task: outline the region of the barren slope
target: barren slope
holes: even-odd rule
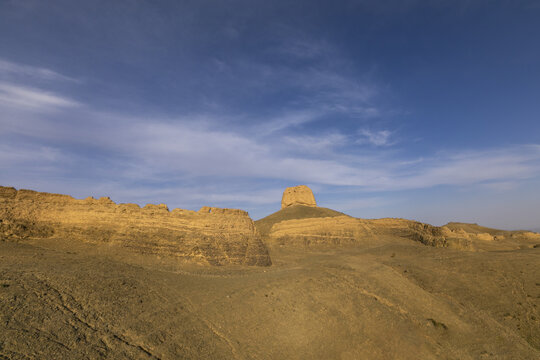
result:
[[[415,242],[308,253],[277,248],[272,249],[273,267],[262,268],[230,266],[214,267],[181,264],[170,258],[160,258],[150,255],[130,255],[81,243],[57,240],[21,243],[0,242],[0,357],[11,359],[39,358],[72,359],[77,358],[194,359],[537,359],[540,355],[540,328],[539,324],[540,286],[537,275],[540,267],[540,249],[526,249],[503,252],[466,252],[425,246]]]

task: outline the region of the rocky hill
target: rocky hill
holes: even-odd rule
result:
[[[139,253],[153,254],[177,257],[187,261],[213,265],[234,264],[267,266],[271,264],[267,249],[258,236],[253,222],[247,212],[241,210],[204,207],[198,212],[180,209],[169,210],[165,204],[155,205],[149,204],[142,208],[135,204],[116,204],[108,198],[95,199],[91,197],[83,200],[79,200],[67,195],[44,193],[7,187],[0,187],[0,239],[15,241],[27,238],[59,238],[92,243],[114,245]]]
[[[340,216],[346,216],[345,214],[331,209],[320,207],[315,207],[300,205],[292,205],[265,217],[259,220],[255,221],[256,226],[262,236],[267,236],[270,232],[274,224],[289,220],[312,218],[310,219]]]
[[[393,218],[375,219],[363,219],[355,218],[333,210],[317,207],[314,200],[309,205],[305,205],[313,195],[310,189],[305,186],[286,189],[283,195],[287,207],[282,200],[282,209],[262,219],[256,221],[256,225],[264,240],[270,246],[277,245],[281,247],[323,248],[349,246],[362,246],[391,243],[399,243],[405,241],[416,241],[428,246],[466,250],[509,250],[537,246],[540,242],[540,234],[527,231],[508,231],[492,229],[479,226],[475,224],[451,223],[441,227],[410,220]]]

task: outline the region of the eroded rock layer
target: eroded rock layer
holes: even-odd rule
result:
[[[46,238],[55,237],[95,243],[117,245],[137,252],[180,257],[188,261],[214,265],[235,264],[267,266],[271,263],[266,247],[262,242],[248,213],[241,210],[204,207],[198,212],[180,209],[169,210],[166,205],[147,205],[142,208],[135,204],[116,204],[108,198],[79,200],[67,195],[44,193],[7,187],[0,187],[0,240],[18,240],[26,238]]]
[[[467,249],[471,247],[471,243],[468,239],[446,231],[445,229],[413,221],[401,219],[386,219],[368,220],[355,218],[348,216],[338,216],[336,217],[298,219],[279,222],[273,225],[269,235],[269,241],[281,245],[306,246],[329,246],[344,245],[367,244],[376,241],[382,243],[386,240],[398,238],[418,241],[426,245],[437,247],[449,247]]]
[[[518,231],[505,231],[491,229],[480,231],[463,226],[435,226],[411,220],[393,218],[373,219],[361,219],[343,215],[344,216],[321,217],[314,217],[285,220],[274,223],[265,234],[267,243],[272,245],[300,247],[327,247],[365,245],[373,245],[413,240],[428,246],[448,248],[463,250],[480,250],[513,249],[536,246],[540,241],[540,235],[535,233]]]

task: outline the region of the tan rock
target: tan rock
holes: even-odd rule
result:
[[[475,235],[478,240],[489,241],[493,241],[494,239],[494,238],[491,234],[487,233],[479,233]]]
[[[312,247],[321,248],[349,246],[362,246],[387,243],[394,244],[404,241],[414,240],[428,246],[450,248],[464,250],[473,250],[474,246],[464,232],[455,232],[446,227],[438,227],[410,220],[393,218],[373,219],[360,219],[342,215],[344,216],[309,218],[285,220],[275,223],[271,228],[266,240],[271,245],[298,247]]]
[[[243,210],[239,209],[220,208],[214,207],[203,206],[198,212],[198,213],[205,214],[217,214],[234,215],[249,216],[247,212]]]
[[[16,194],[17,196],[17,191],[15,188],[11,187],[0,187],[0,198],[15,198]]]
[[[527,239],[536,240],[540,240],[540,234],[538,233],[527,231],[523,232],[520,232],[515,235],[515,237],[521,237]]]
[[[65,195],[44,193],[28,190],[16,190],[12,188],[0,187],[0,240],[19,241],[27,238],[38,239],[51,237],[97,244],[115,244],[133,252],[172,256],[188,261],[215,265],[236,264],[269,266],[271,262],[266,246],[262,242],[252,220],[246,211],[232,209],[207,208],[199,212],[177,209],[170,212],[165,204],[155,205],[149,204],[142,208],[135,204],[115,204],[108,196],[97,200],[91,197],[81,200]]]
[[[286,188],[283,194],[281,205],[281,209],[294,205],[301,205],[310,206],[314,207],[317,206],[313,193],[311,189],[305,185],[298,185],[300,186],[290,187]]]
[[[290,246],[338,246],[355,244],[368,238],[373,235],[370,228],[366,226],[365,221],[347,216],[299,219],[282,221],[273,225],[270,232],[268,241],[274,244]]]

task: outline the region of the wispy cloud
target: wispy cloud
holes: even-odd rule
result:
[[[293,152],[298,152],[314,156],[320,156],[334,151],[338,148],[348,145],[349,140],[347,136],[338,132],[332,132],[317,136],[298,135],[292,136],[284,136],[283,139],[284,145]]]
[[[11,107],[18,107],[27,109],[42,110],[47,110],[61,108],[78,106],[79,103],[67,97],[56,94],[52,92],[30,87],[2,82],[0,82],[0,105]]]
[[[361,144],[365,143],[369,143],[376,146],[386,146],[391,144],[390,138],[392,134],[392,132],[388,130],[373,131],[366,129],[360,129],[359,132],[360,137],[357,141],[357,143]]]
[[[56,148],[48,146],[25,144],[4,143],[0,145],[0,166],[5,169],[12,168],[32,166],[40,164],[49,166],[53,164],[61,165],[62,160],[66,159],[64,155]]]
[[[420,188],[438,185],[464,185],[485,182],[490,182],[526,179],[540,175],[540,145],[521,145],[512,147],[496,148],[490,150],[464,151],[443,155],[435,155],[430,158],[426,158],[424,162],[417,165],[414,170],[418,173],[401,177],[401,184],[406,188],[415,187]],[[397,186],[394,181],[392,186]]]
[[[322,63],[320,66],[314,66],[301,70],[290,68],[280,68],[274,69],[277,86],[287,88],[302,95],[297,96],[293,105],[300,106],[310,109],[317,109],[325,114],[338,113],[352,115],[363,118],[372,118],[380,116],[382,111],[376,104],[376,97],[381,90],[376,85],[365,80],[349,74],[343,69],[335,68]]]
[[[434,155],[412,166],[403,164],[394,153],[357,156],[345,149],[335,152],[335,147],[345,141],[345,135],[336,134],[329,137],[325,134],[302,138],[280,137],[268,139],[262,138],[251,138],[245,134],[217,129],[194,127],[183,122],[174,124],[149,125],[137,124],[128,131],[115,137],[115,144],[122,151],[135,157],[133,161],[158,174],[167,174],[173,178],[181,175],[193,177],[203,176],[226,177],[270,178],[300,182],[354,186],[370,190],[396,190],[433,187],[439,185],[452,185],[457,186],[492,181],[502,181],[526,179],[540,174],[540,146],[520,146],[478,151]],[[291,144],[296,147],[297,155],[292,157]],[[309,150],[302,154],[302,148]],[[312,159],[314,153],[319,155]]]
[[[335,209],[339,209],[344,212],[353,211],[372,208],[378,208],[396,203],[396,199],[391,200],[385,197],[379,196],[380,197],[368,196],[359,197],[357,196],[353,196],[352,197],[350,193],[348,198],[344,200],[335,200],[325,203],[324,206],[330,208]]]
[[[0,58],[0,76],[15,76],[29,78],[33,78],[47,80],[59,81],[80,82],[77,79],[67,76],[46,68],[40,67],[31,66],[18,63],[11,62],[4,59]]]
[[[367,118],[379,117],[383,111],[376,105],[376,97],[381,93],[381,88],[369,80],[368,72],[359,75],[354,69],[355,65],[347,57],[343,55],[339,48],[322,39],[312,39],[296,34],[296,36],[288,37],[277,47],[276,51],[293,60],[299,59],[304,60],[301,67],[290,65],[277,68],[279,77],[291,86],[301,90],[305,96],[304,101],[311,108],[316,108],[329,113],[345,113]]]
[[[322,40],[314,40],[305,38],[293,37],[294,38],[289,38],[284,41],[280,42],[278,46],[270,48],[271,51],[296,58],[309,60],[314,59],[318,59],[329,56],[337,52],[336,48],[326,41]]]
[[[256,119],[260,121],[253,121],[252,129],[259,135],[271,135],[279,131],[300,126],[316,120],[322,115],[320,111],[306,109],[301,111],[294,110],[274,116],[268,119]]]
[[[209,88],[208,92],[214,92],[224,99],[245,102],[249,108],[251,100],[261,105],[259,112],[259,119],[267,119],[266,124],[261,124],[261,131],[270,133],[293,126],[297,126],[331,117],[337,119],[347,117],[357,120],[373,120],[385,115],[390,109],[381,107],[378,102],[385,88],[374,81],[370,80],[370,71],[359,72],[352,61],[348,60],[338,49],[323,41],[306,38],[298,39],[292,38],[267,48],[265,54],[272,58],[279,56],[280,61],[270,61],[266,57],[242,57],[233,59],[221,58],[212,58],[210,67],[213,71],[217,71],[216,76],[205,78],[202,82]],[[227,87],[220,87],[220,83],[226,83]],[[261,98],[265,99],[264,105],[259,102]]]

